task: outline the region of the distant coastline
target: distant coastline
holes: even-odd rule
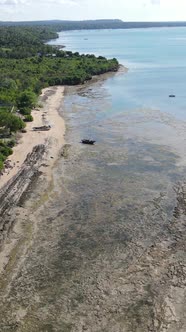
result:
[[[22,21],[18,22],[10,21],[0,21],[0,26],[44,26],[42,25],[50,26],[54,32],[73,30],[79,30],[110,29],[130,29],[151,28],[158,28],[163,27],[167,28],[176,27],[186,27],[186,21],[163,21],[159,22],[155,21],[143,22],[139,22],[135,21],[131,22],[125,22],[121,20],[117,19],[100,19],[98,20],[72,21],[64,20],[54,20],[32,21]]]

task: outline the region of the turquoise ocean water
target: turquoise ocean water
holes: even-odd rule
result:
[[[92,53],[110,58],[116,57],[120,63],[128,68],[128,72],[112,75],[106,79],[84,86],[80,89],[66,95],[64,103],[64,112],[69,128],[69,141],[81,151],[86,160],[87,149],[82,149],[78,144],[82,137],[91,137],[97,141],[94,159],[87,159],[98,169],[98,165],[106,166],[99,169],[104,177],[110,176],[110,182],[114,181],[116,174],[119,182],[123,178],[128,184],[127,190],[133,201],[136,194],[135,185],[139,185],[141,198],[144,193],[159,194],[161,190],[167,191],[179,179],[185,176],[186,156],[186,28],[155,28],[153,29],[109,30],[75,31],[61,32],[58,39],[50,42],[53,44],[65,45],[67,50],[76,51],[83,53]],[[175,94],[177,98],[169,98],[169,94]]]
[[[63,32],[59,34],[60,38],[50,43],[64,44],[68,50],[77,51],[81,53],[93,53],[97,55],[103,55],[110,58],[116,57],[120,63],[129,68],[128,74],[113,78],[104,83],[112,99],[112,110],[114,113],[127,110],[139,108],[148,108],[162,110],[174,115],[181,119],[186,119],[186,87],[185,83],[186,77],[186,28],[158,28],[155,29],[108,30],[77,31]],[[176,94],[177,98],[173,100],[168,98],[168,94]]]

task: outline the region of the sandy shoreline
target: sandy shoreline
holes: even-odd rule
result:
[[[39,100],[43,106],[32,111],[33,122],[27,123],[26,129],[26,133],[20,134],[20,138],[17,145],[13,149],[13,154],[8,157],[10,168],[6,169],[4,174],[0,176],[0,195],[1,193],[0,213],[0,276],[6,267],[11,257],[11,253],[21,242],[23,237],[29,234],[25,235],[24,230],[21,226],[28,212],[29,218],[34,219],[34,223],[30,222],[30,227],[37,228],[37,224],[35,214],[31,207],[30,212],[28,206],[23,208],[19,204],[22,197],[27,194],[28,186],[34,182],[34,178],[38,173],[42,174],[41,180],[45,182],[41,192],[50,186],[53,175],[53,168],[60,155],[64,154],[65,141],[64,137],[65,133],[65,122],[59,112],[65,93],[68,93],[69,87],[65,86],[56,86],[43,89]],[[87,81],[86,86],[97,81],[101,81],[116,74],[112,72],[93,77],[92,81]],[[32,128],[41,126],[44,125],[51,125],[50,131],[33,131]],[[78,90],[86,85],[78,85],[72,88]],[[32,157],[33,151],[38,148],[44,150],[44,154],[40,151],[35,151]],[[14,229],[11,235],[8,231]],[[32,161],[34,157],[35,162]]]
[[[61,105],[65,92],[65,86],[54,86],[43,89],[39,99],[41,102],[43,107],[32,110],[32,115],[34,120],[26,125],[26,133],[23,134],[22,133],[17,145],[13,149],[13,154],[8,157],[9,164],[12,168],[6,169],[4,173],[0,177],[0,189],[10,180],[15,176],[23,164],[28,154],[32,152],[33,148],[39,144],[43,144],[48,148],[50,145],[51,156],[48,156],[47,161],[48,169],[45,174],[49,175],[52,166],[55,162],[58,155],[59,149],[63,146],[65,142],[64,138],[65,132],[65,123],[63,119],[60,115],[58,111]],[[90,85],[98,81],[105,80],[114,75],[119,74],[125,73],[129,70],[121,64],[118,72],[111,72],[99,75],[93,76],[91,80],[82,85],[72,86],[69,88],[79,90],[86,85]],[[33,127],[43,126],[41,125],[51,125],[51,129],[48,131],[43,131],[37,132],[32,130]],[[69,87],[66,87],[66,91],[68,94]]]
[[[63,99],[64,93],[64,86],[56,86],[43,89],[41,94],[39,98],[41,100],[43,107],[32,111],[32,115],[34,119],[33,122],[27,123],[26,130],[28,131],[22,135],[19,142],[13,149],[13,153],[8,159],[12,168],[7,169],[5,173],[0,177],[0,189],[11,179],[15,176],[23,164],[28,154],[31,153],[34,147],[40,144],[44,144],[48,149],[50,146],[50,155],[46,156],[47,160],[47,176],[51,171],[51,169],[58,155],[60,149],[64,143],[65,125],[63,118],[60,115],[58,111],[61,105]],[[32,130],[33,127],[41,126],[44,125],[50,125],[51,129],[48,131],[43,131],[37,132]]]
[[[30,171],[32,175],[33,166],[28,167],[25,163],[26,158],[33,153],[33,150],[40,146],[43,146],[45,151],[44,156],[44,163],[47,164],[47,167],[42,166],[43,159],[36,153],[36,157],[39,169],[43,174],[45,179],[45,183],[47,186],[52,177],[52,170],[55,163],[59,156],[59,152],[64,144],[65,126],[64,119],[60,116],[59,111],[64,95],[64,86],[56,86],[43,89],[39,99],[43,107],[32,111],[33,118],[34,118],[33,122],[27,124],[26,128],[27,132],[22,135],[18,144],[14,147],[12,156],[11,154],[8,159],[12,168],[6,170],[6,172],[0,178],[0,191],[3,198],[1,204],[6,203],[9,199],[11,203],[10,209],[17,208],[13,201],[12,197],[23,193],[28,186],[28,183],[32,181],[30,177]],[[14,231],[18,236],[11,238],[9,242],[4,243],[8,233],[8,229],[11,228],[14,222],[14,216],[15,212],[10,212],[5,212],[5,215],[2,213],[3,222],[1,222],[0,229],[0,245],[4,244],[3,248],[0,252],[0,275],[10,260],[12,249],[16,247],[24,232],[17,222]],[[51,130],[38,132],[31,129],[34,127],[43,125],[51,125]],[[26,209],[19,212],[19,221],[21,222]],[[26,178],[21,172],[26,168]],[[18,180],[18,185],[16,182],[16,177]],[[6,190],[6,194],[4,196],[4,190]],[[2,212],[2,205],[0,211]]]

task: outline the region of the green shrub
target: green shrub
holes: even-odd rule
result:
[[[3,162],[7,159],[6,158],[1,152],[0,154],[0,161]]]
[[[33,121],[33,117],[30,113],[29,115],[25,115],[24,120],[24,122],[32,122]]]
[[[7,157],[13,153],[13,150],[7,145],[8,144],[3,142],[3,141],[0,141],[0,170],[4,169],[3,168],[4,162],[7,158]]]
[[[20,108],[20,113],[23,115],[30,115],[31,113],[31,109],[29,108],[24,107],[26,108]]]
[[[18,97],[17,101],[17,105],[20,110],[23,109],[28,108],[32,108],[36,105],[37,97],[35,93],[33,91],[29,90],[26,90],[22,92]]]
[[[13,148],[15,145],[15,140],[13,139],[10,140],[6,142],[8,143],[6,143],[8,147]]]
[[[8,145],[2,142],[0,142],[0,154],[1,154],[5,157],[7,157],[13,153],[12,149],[11,148],[7,146]]]
[[[0,170],[2,170],[4,166],[3,162],[4,161],[0,160]]]
[[[17,116],[11,113],[4,111],[2,112],[0,112],[0,127],[4,127],[5,129],[9,130],[10,134],[12,132],[15,132],[25,127],[25,123]]]

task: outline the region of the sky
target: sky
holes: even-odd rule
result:
[[[126,21],[186,21],[186,0],[0,0],[0,20],[5,21],[9,20],[13,21],[30,20],[48,20],[52,19],[71,20],[98,19],[102,18],[109,19],[117,18]]]

